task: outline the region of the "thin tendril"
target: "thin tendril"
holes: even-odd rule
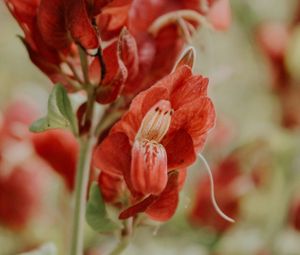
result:
[[[211,199],[214,207],[217,213],[224,219],[230,222],[234,223],[236,221],[226,215],[219,207],[216,201],[214,189],[214,182],[212,172],[205,158],[199,152],[198,156],[203,162],[207,171],[209,177],[211,190]]]

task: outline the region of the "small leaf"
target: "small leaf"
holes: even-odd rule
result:
[[[30,129],[31,132],[42,132],[48,129],[63,128],[70,128],[75,135],[79,134],[78,133],[78,128],[76,118],[73,111],[70,100],[64,87],[58,84],[59,85],[55,85],[49,97],[48,102],[48,112],[47,116],[34,122],[31,126]]]
[[[41,247],[37,249],[32,251],[19,254],[20,255],[55,255],[57,254],[57,250],[54,244],[52,243],[48,243],[41,246]]]
[[[47,129],[47,127],[48,123],[47,118],[42,118],[32,123],[29,129],[32,132],[42,132]]]
[[[87,222],[91,228],[97,232],[110,232],[119,228],[119,226],[110,219],[109,219],[101,193],[98,187],[97,183],[93,183],[90,190],[89,199],[87,205],[86,214],[86,218]]]

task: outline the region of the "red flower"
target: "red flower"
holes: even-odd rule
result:
[[[231,216],[229,217],[236,218],[239,214],[240,210],[239,206],[239,202],[240,194],[236,190],[235,186],[238,180],[241,178],[240,165],[236,158],[230,157],[225,159],[214,172],[216,199],[225,214]],[[198,185],[195,203],[191,212],[190,216],[190,220],[193,225],[204,226],[212,227],[216,232],[222,232],[228,229],[232,224],[220,217],[213,206],[211,199],[210,182],[208,177],[200,180]]]
[[[228,0],[208,1],[192,0],[186,1],[168,0],[170,1],[108,0],[87,1],[81,0],[45,0],[37,1],[5,0],[11,12],[17,20],[25,33],[24,43],[34,64],[38,67],[55,83],[59,82],[65,85],[70,91],[77,90],[85,81],[79,62],[79,55],[75,44],[80,45],[90,55],[95,57],[88,57],[88,63],[90,67],[90,82],[102,85],[98,92],[97,100],[101,103],[109,103],[115,100],[122,92],[130,97],[147,88],[159,79],[170,73],[184,45],[196,28],[203,20],[199,14],[207,15],[208,19],[218,28],[224,28],[229,21],[230,14]],[[135,39],[131,38],[129,33],[122,38],[128,42],[120,43],[116,46],[110,45],[103,53],[105,67],[97,54],[101,49],[99,41],[112,39],[117,36],[121,37],[125,26]]]
[[[85,83],[79,60],[79,54],[75,44],[81,45],[89,55],[96,55],[88,57],[89,71],[89,77],[90,82],[97,86],[102,85],[99,89],[97,98],[100,103],[109,103],[115,100],[122,90],[128,75],[136,75],[138,69],[137,47],[135,41],[128,32],[124,29],[120,34],[118,42],[114,42],[104,49],[103,54],[105,68],[100,65],[100,57],[97,53],[100,47],[97,30],[92,24],[94,16],[89,13],[94,7],[86,4],[85,1],[69,0],[64,1],[58,0],[53,1],[45,0],[35,2],[15,0],[6,0],[8,7],[23,29],[25,34],[23,41],[29,53],[32,62],[36,65],[55,83],[59,82],[63,84],[71,91],[78,88],[77,83]],[[94,1],[95,8],[101,7],[100,1]],[[116,4],[120,2],[118,1],[112,1]]]
[[[74,181],[75,177],[76,169],[77,156],[79,151],[79,146],[75,138],[70,132],[61,130],[50,130],[42,133],[36,134],[32,134],[32,139],[33,145],[37,154],[43,159],[48,162],[51,167],[63,177],[67,187],[72,191],[74,187]]]
[[[171,217],[175,210],[178,198],[178,175],[175,170],[179,170],[187,167],[195,161],[195,153],[202,149],[208,132],[214,125],[215,115],[213,104],[207,96],[208,79],[201,76],[192,75],[191,69],[187,66],[181,66],[173,73],[167,76],[145,91],[141,93],[133,100],[129,110],[117,124],[115,124],[107,138],[100,144],[96,150],[94,157],[95,166],[106,174],[123,177],[135,201],[145,197],[146,199],[121,214],[121,218],[130,217],[139,211],[145,211],[158,220],[160,214],[154,211],[163,205],[164,209],[159,209],[163,216],[163,211],[169,209],[161,220]],[[167,197],[169,206],[165,206]]]
[[[17,166],[10,170],[9,175],[3,173],[1,168],[0,181],[0,223],[5,226],[17,230],[19,230],[25,227],[26,225],[38,211],[39,205],[41,201],[42,196],[41,192],[42,188],[42,180],[37,172],[38,172],[42,169],[37,169],[42,165],[38,164],[32,164],[32,162],[21,166]]]

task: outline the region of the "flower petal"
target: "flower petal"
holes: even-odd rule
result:
[[[36,14],[39,4],[39,0],[26,1],[22,0],[5,0],[6,4],[8,8],[19,24],[23,30],[25,34],[26,39],[31,46],[32,48],[34,44],[31,37],[33,36],[31,34],[34,29],[34,27],[36,23]]]
[[[176,87],[174,85],[173,90],[171,96],[171,100],[172,106],[175,110],[179,108],[182,105],[184,105],[202,96],[207,96],[208,79],[200,75],[188,75],[183,82]]]
[[[113,133],[108,136],[96,149],[93,156],[93,164],[102,171],[114,175],[123,175],[123,172],[130,172],[131,152],[131,147],[129,143],[128,138],[124,133]]]
[[[128,76],[128,72],[126,67],[122,59],[122,54],[126,52],[128,47],[128,40],[131,39],[125,30],[123,30],[120,35],[118,41],[113,43],[106,48],[103,52],[103,56],[105,64],[105,71],[106,69],[105,77],[101,84],[97,93],[97,102],[104,104],[110,103],[115,100],[120,94],[125,84],[126,80]]]
[[[178,172],[170,172],[168,178],[168,182],[166,187],[160,196],[151,195],[147,197],[141,201],[121,212],[118,218],[122,220],[134,216],[139,213],[145,212],[152,218],[159,221],[165,221],[169,219],[174,213],[177,207],[179,197],[178,196]]]
[[[87,51],[95,53],[99,47],[99,43],[97,35],[95,30],[88,15],[86,7],[84,0],[65,0],[66,12],[66,18],[68,27],[75,42],[79,43],[82,47],[86,49]]]
[[[109,40],[118,35],[123,27],[125,26],[127,20],[129,8],[130,8],[130,4],[133,0],[114,0],[109,4],[102,9],[100,14],[97,17],[96,22],[100,32],[102,40]]]
[[[123,180],[122,177],[114,175],[107,174],[106,172],[102,172],[99,174],[98,183],[99,187],[103,196],[104,200],[109,203],[114,202],[117,200],[121,192],[121,188]]]
[[[39,29],[44,40],[48,45],[56,49],[63,49],[67,47],[70,43],[67,32],[65,20],[65,13],[64,2],[60,0],[41,0],[40,5],[38,9],[37,20]]]
[[[169,131],[171,134],[176,131],[182,129],[186,130],[186,131],[192,138],[194,143],[194,147],[198,150],[202,149],[207,133],[210,129],[214,127],[215,123],[215,112],[213,104],[210,99],[206,97],[202,97],[194,100],[191,102],[186,104],[181,107],[174,113]]]
[[[167,157],[166,152],[164,148],[161,144],[155,143],[145,140],[142,141],[136,140],[133,145],[132,151],[131,174],[131,182],[135,190],[145,195],[152,194],[156,195],[160,194],[165,187],[167,183],[168,176],[167,175]]]
[[[126,28],[124,28],[121,33],[121,46],[120,44],[121,52],[121,58],[123,61],[128,71],[128,77],[132,79],[133,78],[138,74],[139,68],[139,62],[137,45],[134,37],[130,34]]]
[[[126,209],[120,213],[119,218],[119,219],[123,220],[134,216],[138,213],[141,213],[145,211],[150,204],[154,202],[157,198],[157,197],[150,195],[145,199],[138,203]]]
[[[74,187],[74,183],[76,168],[77,157],[79,148],[78,144],[76,140],[70,132],[63,131],[59,130],[50,130],[42,133],[33,134],[32,138],[34,147],[38,155],[41,157],[52,166],[54,170],[58,172],[63,177],[66,184],[71,191]]]
[[[179,199],[178,186],[178,172],[173,172],[169,174],[169,178],[168,183],[165,189],[159,197],[159,198],[152,203],[144,212],[154,220],[159,221],[166,221],[170,219],[174,214],[176,210],[178,203]]]
[[[166,139],[163,143],[165,147],[167,153],[168,163],[168,169],[170,170],[182,168],[186,167],[190,165],[194,162],[196,158],[193,141],[191,137],[185,130],[181,129],[176,132],[176,133],[171,135],[171,137],[166,137]]]

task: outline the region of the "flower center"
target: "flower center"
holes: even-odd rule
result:
[[[161,100],[148,111],[143,120],[135,139],[132,149],[131,174],[131,181],[135,190],[145,195],[150,194],[158,195],[163,191],[167,184],[168,177],[167,156],[164,146],[159,143],[161,141],[169,129],[171,121],[171,117],[174,112],[169,101],[165,100]]]
[[[156,104],[148,111],[143,120],[140,128],[136,137],[136,139],[142,140],[147,139],[145,140],[153,141],[152,140],[158,143],[160,142],[167,132],[170,126],[171,121],[171,117],[174,111],[173,110],[169,101],[165,100],[161,100]]]

